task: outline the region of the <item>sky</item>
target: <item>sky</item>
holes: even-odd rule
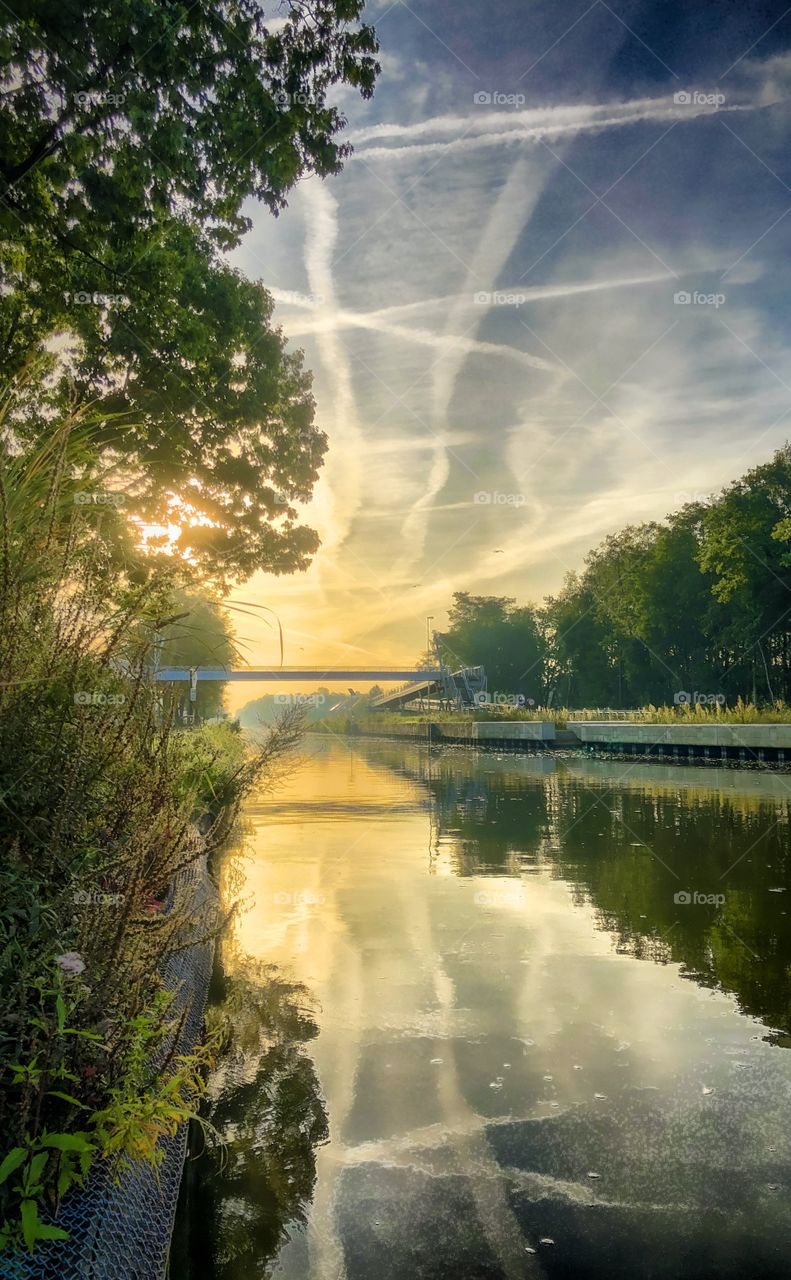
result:
[[[330,440],[322,477],[302,515],[323,540],[309,571],[285,578],[258,573],[234,595],[274,609],[284,628],[287,663],[412,662],[425,647],[426,617],[443,630],[454,591],[513,596],[526,604],[556,590],[596,543],[627,523],[655,519],[730,482],[791,438],[791,345],[788,326],[791,223],[791,9],[775,3],[512,0],[377,0],[366,7],[381,42],[382,76],[368,104],[346,89],[338,94],[355,152],[340,176],[302,181],[278,219],[256,204],[246,209],[254,225],[232,259],[247,275],[264,283],[276,299],[276,319],[313,372],[318,424]],[[247,660],[255,666],[278,662],[278,637],[261,617],[237,622]],[[262,691],[247,686],[238,704]]]

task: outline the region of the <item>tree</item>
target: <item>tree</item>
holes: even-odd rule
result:
[[[214,600],[187,590],[173,592],[172,601],[174,621],[160,632],[159,664],[163,667],[190,668],[204,666],[229,668],[233,663],[236,653],[233,630],[226,611]],[[198,681],[195,704],[189,701],[189,686],[175,686],[181,709],[185,712],[195,711],[201,719],[218,715],[222,709],[225,684],[219,681]]]
[[[705,515],[699,557],[701,566],[713,576],[713,597],[727,606],[730,619],[726,637],[737,658],[748,661],[753,671],[754,684],[771,699],[791,695],[791,558],[788,535],[791,530],[791,446],[785,445],[770,462],[756,468],[727,488]]]
[[[310,496],[327,443],[315,426],[309,377],[272,322],[273,302],[265,290],[231,270],[220,256],[250,225],[241,204],[252,195],[276,213],[301,175],[337,173],[350,149],[336,138],[346,121],[326,97],[334,84],[347,83],[369,97],[378,70],[374,32],[359,22],[363,0],[289,0],[283,24],[268,25],[256,0],[200,0],[186,8],[145,0],[124,0],[114,5],[33,0],[22,19],[5,12],[0,40],[0,169],[7,184],[0,207],[0,260],[6,285],[0,297],[0,352],[9,373],[24,367],[35,347],[58,336],[48,378],[29,383],[9,423],[22,441],[43,431],[53,409],[90,402],[105,421],[96,448],[114,454],[124,474],[130,512],[146,522],[181,524],[180,551],[219,580],[246,576],[259,566],[280,573],[304,567],[319,543],[313,531],[298,527],[295,503]]]
[[[536,611],[532,606],[518,607],[512,597],[474,596],[466,592],[456,592],[449,614],[450,629],[437,637],[443,659],[450,667],[465,665],[484,665],[489,689],[503,693],[524,694],[539,700],[543,698],[544,680],[545,647]]]

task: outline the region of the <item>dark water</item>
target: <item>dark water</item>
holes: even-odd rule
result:
[[[210,1119],[227,1140],[224,1168],[213,1154],[191,1164],[172,1263],[176,1280],[494,1280],[528,1276],[612,1278],[785,1277],[791,1274],[791,1052],[790,779],[772,774],[429,750],[401,743],[311,740],[299,775],[273,798],[249,805],[246,856],[228,859],[228,889],[248,896],[226,949],[214,1012],[235,1029],[231,1053],[211,1083]]]

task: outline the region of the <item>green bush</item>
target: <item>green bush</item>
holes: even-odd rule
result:
[[[110,508],[76,502],[85,450],[69,422],[35,455],[24,458],[0,451],[0,841],[0,1128],[11,1147],[0,1165],[0,1241],[11,1245],[61,1237],[47,1220],[62,1195],[85,1177],[95,1159],[158,1158],[158,1139],[190,1115],[199,1096],[206,1050],[153,1067],[154,1049],[173,1038],[175,1014],[160,975],[166,957],[216,933],[220,924],[211,906],[197,911],[192,890],[179,873],[217,848],[242,795],[263,770],[274,768],[294,744],[300,725],[293,713],[253,752],[231,723],[180,731],[170,697],[149,676],[159,619],[168,615],[171,583],[127,554]]]

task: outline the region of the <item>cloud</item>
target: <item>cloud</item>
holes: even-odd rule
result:
[[[535,142],[649,122],[685,123],[704,116],[758,109],[764,103],[707,103],[703,101],[677,104],[671,96],[623,103],[552,108],[523,111],[487,111],[480,120],[473,116],[444,116],[406,126],[381,125],[362,130],[352,139],[356,146],[355,156],[360,159],[383,158],[398,158],[464,151],[516,142]],[[368,141],[388,137],[408,139],[408,145],[395,146],[365,145]],[[411,141],[435,134],[430,142]]]

